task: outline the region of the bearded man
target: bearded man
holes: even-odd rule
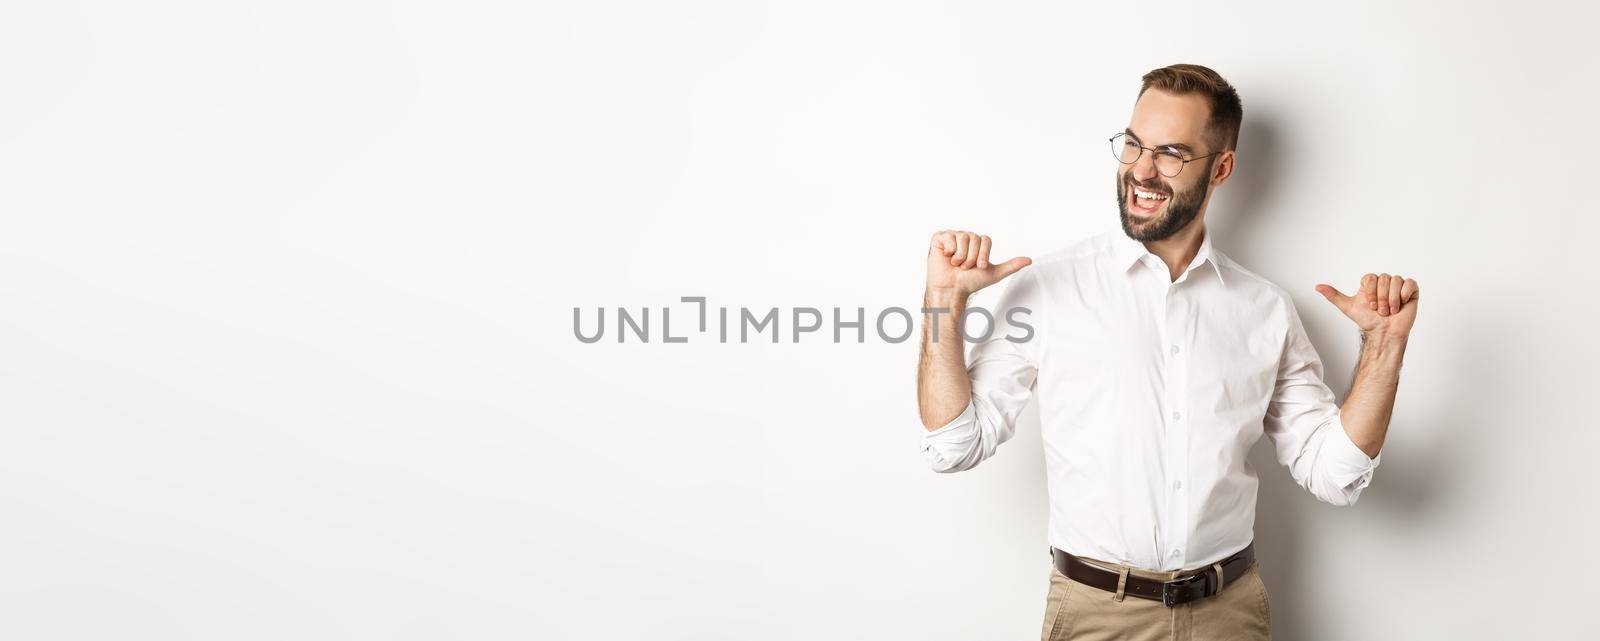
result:
[[[1204,223],[1210,196],[1233,174],[1243,109],[1237,91],[1213,69],[1182,63],[1146,73],[1127,128],[1110,137],[1121,230],[1086,239],[1035,263],[1024,257],[993,263],[990,237],[963,231],[937,231],[928,248],[924,328],[918,382],[923,452],[935,472],[956,472],[976,467],[1012,436],[1017,416],[1032,399],[1039,403],[1049,499],[1050,584],[1041,638],[1246,640],[1270,638],[1269,602],[1252,548],[1258,477],[1245,458],[1264,434],[1293,479],[1322,502],[1353,506],[1379,464],[1408,335],[1416,318],[1419,296],[1417,281],[1386,273],[1367,273],[1353,297],[1323,283],[1316,289],[1359,328],[1363,342],[1349,396],[1341,406],[1323,380],[1323,366],[1286,291],[1231,260],[1214,245]],[[998,309],[1028,308],[1031,339],[1017,342],[1014,331],[991,331],[965,355],[960,323],[970,295],[1011,276]]]

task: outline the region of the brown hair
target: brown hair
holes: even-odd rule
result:
[[[1177,95],[1196,94],[1206,99],[1210,107],[1210,113],[1207,129],[1208,142],[1219,151],[1234,149],[1237,144],[1242,118],[1242,105],[1237,91],[1217,72],[1204,66],[1192,64],[1175,64],[1148,72],[1142,78],[1143,83],[1139,93],[1140,97],[1149,89],[1154,88]]]

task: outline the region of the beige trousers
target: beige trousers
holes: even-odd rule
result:
[[[1050,585],[1041,639],[1045,641],[1271,641],[1268,596],[1257,561],[1234,581],[1226,583],[1218,594],[1168,608],[1160,602],[1109,592],[1071,580],[1051,566]],[[1129,575],[1164,581],[1184,578],[1203,571],[1199,569],[1168,572],[1156,572],[1087,558],[1083,560],[1113,571],[1127,571]]]

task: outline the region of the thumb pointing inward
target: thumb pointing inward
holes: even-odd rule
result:
[[[1329,301],[1338,307],[1342,310],[1349,304],[1350,298],[1332,286],[1327,284],[1317,284],[1316,291]]]

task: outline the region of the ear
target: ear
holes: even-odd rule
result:
[[[1213,167],[1211,179],[1212,187],[1223,185],[1230,178],[1234,168],[1235,154],[1234,150],[1228,150],[1219,155],[1218,160]]]

